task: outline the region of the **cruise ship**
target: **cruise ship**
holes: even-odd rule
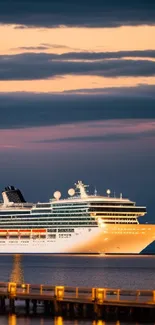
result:
[[[123,197],[121,193],[119,197],[112,196],[109,189],[104,196],[98,195],[96,189],[93,195],[89,194],[86,186],[82,181],[78,181],[73,188],[68,189],[68,198],[62,199],[59,191],[54,192],[53,198],[45,203],[27,203],[24,198],[20,190],[12,186],[6,187],[2,194],[3,201],[0,204],[0,253],[19,254],[79,254],[138,254],[146,247],[155,240],[155,225],[147,224],[140,224],[138,218],[146,215],[146,207],[142,206],[137,206],[135,202]]]

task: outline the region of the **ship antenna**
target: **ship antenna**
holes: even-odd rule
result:
[[[108,197],[110,197],[110,194],[111,192],[109,188],[106,192],[107,192]]]
[[[95,186],[94,195],[97,196],[97,190]]]

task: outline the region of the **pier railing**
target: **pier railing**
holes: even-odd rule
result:
[[[155,323],[155,290],[130,290],[110,288],[95,288],[63,286],[58,286],[39,284],[30,284],[24,283],[20,284],[12,282],[4,283],[6,282],[0,282],[0,312],[4,313],[7,312],[15,313],[16,309],[17,308],[24,303],[24,309],[26,313],[31,312],[35,314],[40,312],[40,310],[47,315],[69,317],[73,318],[80,317],[95,319],[121,319],[139,321],[150,320]]]
[[[9,296],[19,296],[25,298],[31,296],[31,297],[36,296],[44,298],[49,298],[63,301],[67,300],[78,301],[94,302],[95,301],[100,304],[107,302],[121,302],[126,301],[144,303],[150,303],[155,304],[155,290],[129,290],[110,288],[92,288],[82,287],[60,286],[56,286],[40,284],[39,285],[33,284],[29,284],[25,283],[19,284],[12,282],[0,282],[0,295],[5,294]]]

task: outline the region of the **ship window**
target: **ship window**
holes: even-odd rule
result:
[[[52,239],[56,238],[56,234],[49,234],[48,237],[50,238],[54,238]]]
[[[28,235],[21,235],[22,239],[26,238],[24,239],[29,238],[31,237]]]
[[[46,204],[42,203],[37,203],[36,207],[39,208],[50,208],[51,206],[51,204],[45,203]]]
[[[91,207],[90,209],[89,207],[89,212],[118,212],[116,213],[123,212],[128,212],[126,213],[132,212],[139,213],[144,212],[144,213],[146,212],[146,208],[140,207],[132,207],[134,208],[123,207],[125,208],[121,207],[116,208],[118,207]]]
[[[70,229],[60,228],[62,229],[58,229],[58,232],[74,232],[74,229]]]
[[[71,234],[59,234],[59,238],[67,238],[71,237]]]
[[[22,214],[23,215],[28,214],[26,215],[30,215],[30,211],[14,211],[16,210],[12,211],[8,210],[9,211],[4,211],[0,212],[0,216],[1,216],[5,215],[3,216],[7,215],[7,217],[11,217],[11,215],[21,215]]]
[[[31,211],[32,214],[36,213],[34,214],[39,213],[50,213],[51,211],[51,209],[45,209],[47,210],[39,209],[35,209]]]
[[[9,234],[9,238],[11,239],[15,238],[18,239],[18,235],[15,235]]]

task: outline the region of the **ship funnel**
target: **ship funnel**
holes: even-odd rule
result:
[[[26,202],[20,190],[15,188],[14,186],[7,186],[3,192],[2,190],[2,195],[3,201],[6,206],[13,203],[24,203]]]
[[[8,206],[10,202],[7,195],[5,191],[3,191],[2,194],[3,202],[5,206]]]

